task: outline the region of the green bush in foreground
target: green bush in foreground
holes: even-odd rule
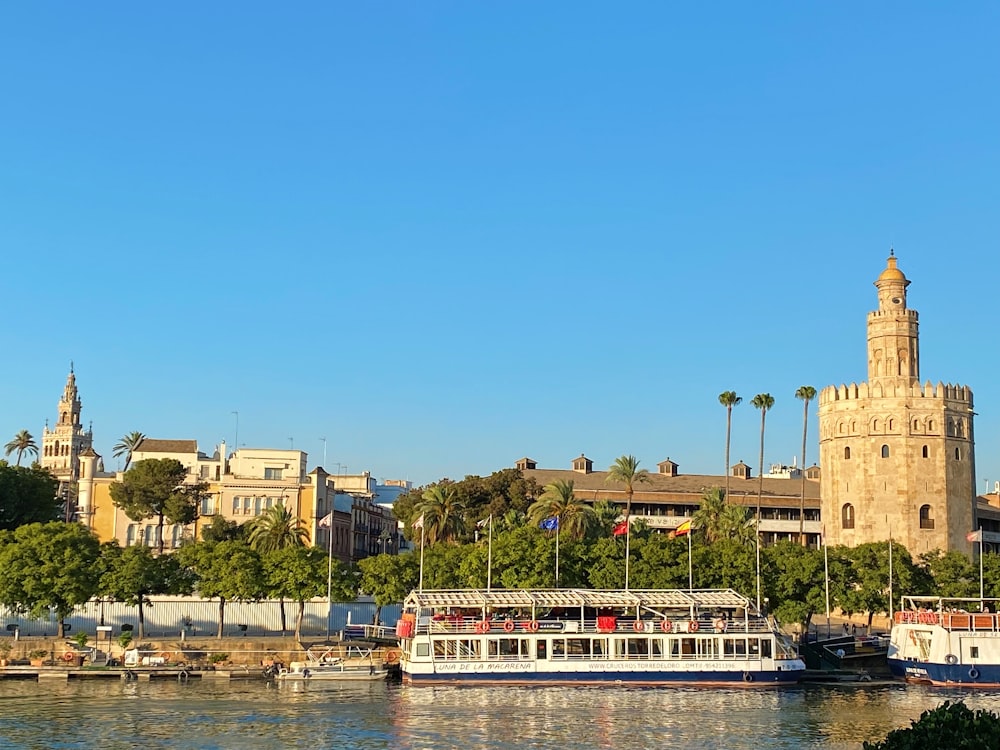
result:
[[[882,742],[863,742],[863,750],[923,750],[930,748],[966,749],[971,750],[1000,748],[1000,717],[987,710],[972,711],[961,701],[954,703],[946,701],[941,706],[923,712],[918,720],[911,722],[911,727],[891,731]]]

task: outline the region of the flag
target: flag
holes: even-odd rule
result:
[[[477,522],[476,525],[477,528],[482,528],[486,526],[491,522],[492,516],[490,516]]]
[[[983,542],[982,529],[979,530],[967,533],[966,538],[968,542]]]
[[[412,523],[412,528],[416,529],[424,527],[424,514],[422,514]]]
[[[540,521],[539,527],[545,530],[557,530],[559,527],[559,520],[557,516],[553,516]]]
[[[672,533],[673,537],[681,536],[689,534],[692,530],[691,525],[691,521],[687,520],[679,525]]]
[[[317,528],[329,528],[332,526],[333,516],[332,510],[330,513],[318,521]]]
[[[618,536],[627,534],[629,529],[629,522],[626,520],[622,521],[615,525],[612,531],[613,536]]]

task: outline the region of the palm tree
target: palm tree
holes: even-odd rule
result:
[[[574,482],[558,480],[546,486],[542,495],[528,510],[528,517],[533,524],[537,524],[548,518],[554,517],[558,518],[559,530],[573,539],[581,539],[593,525],[595,520],[594,511],[587,502],[574,495]]]
[[[33,455],[37,458],[38,454],[38,448],[32,435],[26,430],[21,430],[15,435],[14,439],[5,445],[5,457],[16,451],[17,455],[16,465],[20,466],[22,455],[26,453]]]
[[[428,543],[432,544],[438,541],[456,541],[465,531],[464,504],[458,495],[456,487],[450,484],[444,485],[438,484],[423,491],[421,504],[416,509],[424,519],[424,527]]]
[[[728,500],[730,496],[730,476],[731,472],[730,461],[731,423],[731,418],[733,407],[742,403],[742,398],[737,395],[735,391],[725,391],[718,396],[720,404],[726,407],[727,413],[726,441],[725,454],[725,474],[726,478],[725,497]]]
[[[289,547],[306,545],[309,541],[309,534],[302,521],[281,503],[277,503],[251,522],[251,526],[248,538],[248,543],[253,549],[262,554]]]
[[[752,400],[753,406],[761,411],[760,443],[758,491],[756,513],[756,548],[757,568],[756,577],[757,599],[757,608],[760,612],[761,602],[760,557],[760,522],[763,479],[764,443],[766,413],[774,405],[774,399],[769,393],[763,393],[755,396]]]
[[[603,536],[609,535],[621,515],[619,508],[612,502],[605,499],[594,501],[592,508],[594,516],[593,533]]]
[[[693,514],[691,519],[693,528],[704,529],[706,540],[710,543],[724,536],[722,525],[723,519],[727,504],[727,498],[722,488],[714,487],[704,491],[701,497],[699,509]]]
[[[144,434],[138,431],[134,431],[120,438],[118,443],[113,446],[113,457],[120,457],[124,455],[126,459],[123,471],[127,471],[133,455],[139,445],[146,437]]]
[[[800,526],[799,541],[802,546],[806,546],[806,538],[804,532],[804,501],[806,481],[806,455],[807,441],[808,409],[810,401],[816,396],[816,390],[813,386],[803,385],[797,389],[795,396],[804,401],[803,424],[802,451],[802,468],[800,502]]]
[[[626,531],[625,570],[625,591],[629,589],[629,565],[631,526],[630,516],[631,512],[631,507],[635,484],[649,482],[649,476],[647,470],[638,468],[639,462],[634,456],[628,455],[617,458],[608,471],[606,482],[616,482],[624,485],[627,499],[625,517]]]
[[[250,522],[248,540],[249,546],[263,556],[276,551],[292,547],[305,546],[309,541],[309,534],[301,519],[296,516],[280,502]],[[286,615],[283,595],[279,600],[280,619],[282,634],[286,631]]]

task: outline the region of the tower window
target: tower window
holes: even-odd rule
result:
[[[845,446],[844,451],[844,459],[848,461],[851,457],[851,453],[850,448],[849,446]]]
[[[934,529],[934,520],[931,515],[931,505],[922,505],[919,510],[919,527],[922,529]]]
[[[889,446],[884,444],[883,444],[881,448],[881,458],[889,458],[890,454]]]
[[[929,457],[929,447],[925,444],[922,448],[922,457],[926,459],[927,458]]]
[[[854,506],[848,503],[842,507],[842,529],[853,529],[855,525]]]
[[[955,460],[961,460],[961,457],[960,450],[957,446],[954,450],[954,454]]]

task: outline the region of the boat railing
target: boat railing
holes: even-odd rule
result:
[[[951,631],[988,631],[997,632],[1000,628],[1000,616],[992,613],[985,613],[918,611],[898,611],[894,615],[894,622],[898,624],[916,624],[939,625]]]
[[[660,619],[637,619],[624,617],[600,616],[594,619],[545,619],[535,620],[525,616],[498,617],[485,620],[476,617],[458,616],[442,616],[431,618],[420,618],[413,629],[406,627],[407,635],[411,632],[422,634],[462,634],[471,635],[494,634],[570,634],[574,633],[601,634],[723,634],[758,634],[771,632],[772,628],[765,618],[752,617],[748,620],[728,620],[721,618],[704,618],[692,619],[684,616],[668,617]]]

